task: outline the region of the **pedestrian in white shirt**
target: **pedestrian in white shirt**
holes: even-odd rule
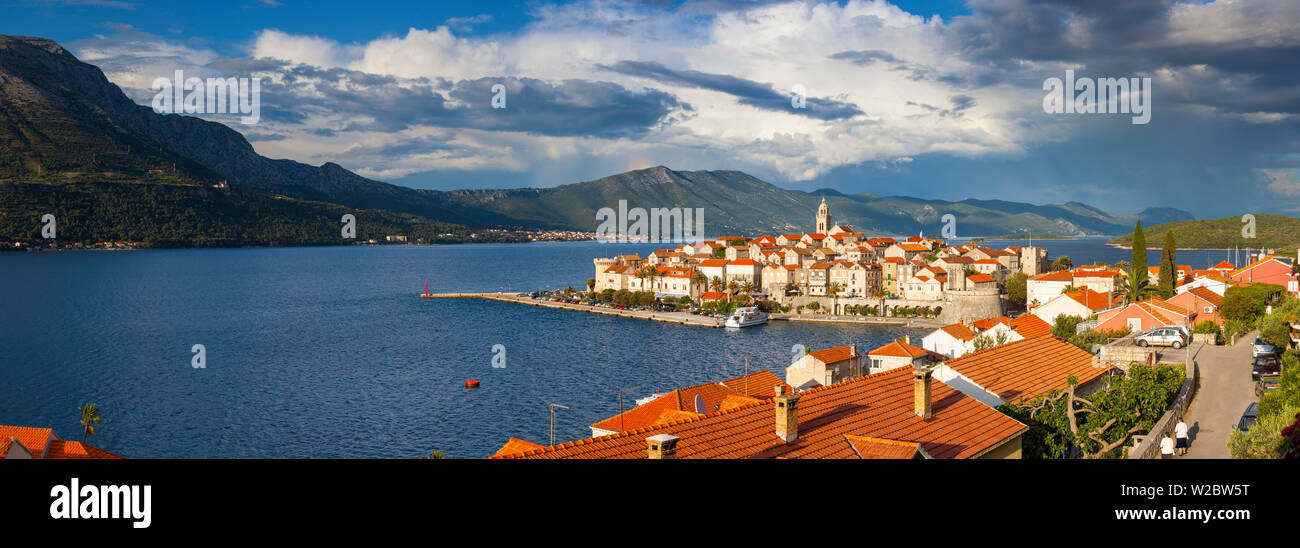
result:
[[[1172,436],[1164,436],[1160,442],[1161,452],[1161,459],[1171,459],[1174,457],[1175,443]]]
[[[1181,417],[1179,421],[1176,425],[1174,430],[1177,441],[1176,446],[1178,450],[1179,456],[1185,456],[1187,452],[1189,442],[1188,435],[1188,426]]]

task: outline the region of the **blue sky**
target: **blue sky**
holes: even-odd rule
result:
[[[180,69],[197,76],[263,77],[263,120],[251,127],[212,114],[244,134],[261,154],[319,165],[331,160],[370,178],[424,188],[552,186],[660,164],[676,169],[739,169],[785,187],[952,199],[974,198],[1053,203],[1079,201],[1121,214],[1149,207],[1179,207],[1203,218],[1256,213],[1296,214],[1300,206],[1300,3],[1283,0],[1225,1],[1133,0],[1117,4],[1063,0],[771,2],[762,0],[510,2],[315,2],[239,0],[218,3],[127,0],[0,1],[0,33],[49,37],[100,68],[133,99],[148,105],[151,81]],[[1152,122],[1136,126],[1127,116],[1051,114],[1042,109],[1044,81],[1070,69],[1082,76],[1152,78]],[[507,109],[487,107],[496,83],[507,87]],[[807,108],[793,111],[786,102],[795,87],[806,90]]]

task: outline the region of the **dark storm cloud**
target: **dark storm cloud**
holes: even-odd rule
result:
[[[861,50],[859,51],[843,51],[830,55],[831,59],[847,61],[857,65],[864,66],[880,61],[890,63],[900,63],[901,61],[890,53],[880,50]]]
[[[1294,41],[1216,40],[1212,37],[1225,28],[1196,29],[1203,40],[1173,39],[1174,0],[1130,0],[1123,2],[1044,0],[971,0],[972,15],[955,18],[945,35],[949,46],[981,64],[967,81],[983,84],[1016,80],[1024,75],[1023,61],[1082,63],[1081,75],[1116,76],[1149,75],[1160,69],[1180,70],[1178,92],[1160,96],[1166,107],[1176,104],[1204,105],[1230,112],[1275,112],[1300,113],[1300,71],[1296,71],[1296,59],[1300,59],[1300,45]],[[1265,25],[1271,22],[1261,18],[1259,8],[1288,4],[1264,2],[1227,6],[1242,11],[1246,20]]]
[[[865,114],[852,104],[833,100],[807,97],[806,108],[792,108],[791,95],[777,90],[773,86],[729,75],[709,73],[692,70],[675,70],[655,62],[622,61],[612,66],[599,65],[599,68],[622,74],[650,79],[667,84],[716,91],[737,97],[740,103],[767,110],[779,111],[822,120],[835,120]]]
[[[338,127],[318,131],[368,131],[393,132],[417,126],[428,126],[522,132],[551,136],[589,136],[614,138],[638,135],[664,122],[672,112],[691,110],[672,95],[658,90],[632,91],[613,83],[573,79],[552,83],[536,79],[506,77],[456,81],[394,78],[341,69],[326,69],[301,65],[284,70],[280,82],[264,82],[262,96],[267,119],[301,124],[311,115],[347,117]],[[492,108],[495,84],[504,86],[505,109]],[[289,118],[289,113],[296,113],[299,118]]]

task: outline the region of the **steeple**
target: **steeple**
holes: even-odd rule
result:
[[[832,226],[832,218],[829,212],[829,208],[823,194],[816,218],[816,233],[828,234]]]

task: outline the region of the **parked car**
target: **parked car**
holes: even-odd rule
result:
[[[1258,402],[1252,402],[1243,413],[1237,424],[1233,426],[1233,429],[1247,432],[1256,424],[1258,409]]]
[[[1271,392],[1277,389],[1280,383],[1280,377],[1265,377],[1257,380],[1255,387],[1255,392],[1256,396],[1261,398],[1266,394]]]
[[[1175,327],[1161,327],[1135,337],[1135,341],[1138,346],[1145,347],[1152,345],[1157,346],[1170,346],[1175,349],[1180,348],[1186,345],[1188,341],[1188,337],[1182,330]]]
[[[1256,381],[1264,378],[1281,375],[1281,363],[1276,355],[1266,354],[1254,358],[1252,370],[1252,379]]]
[[[1261,340],[1257,338],[1253,344],[1252,342],[1252,355],[1255,357],[1266,355],[1276,355],[1278,350],[1274,347],[1265,343]]]

